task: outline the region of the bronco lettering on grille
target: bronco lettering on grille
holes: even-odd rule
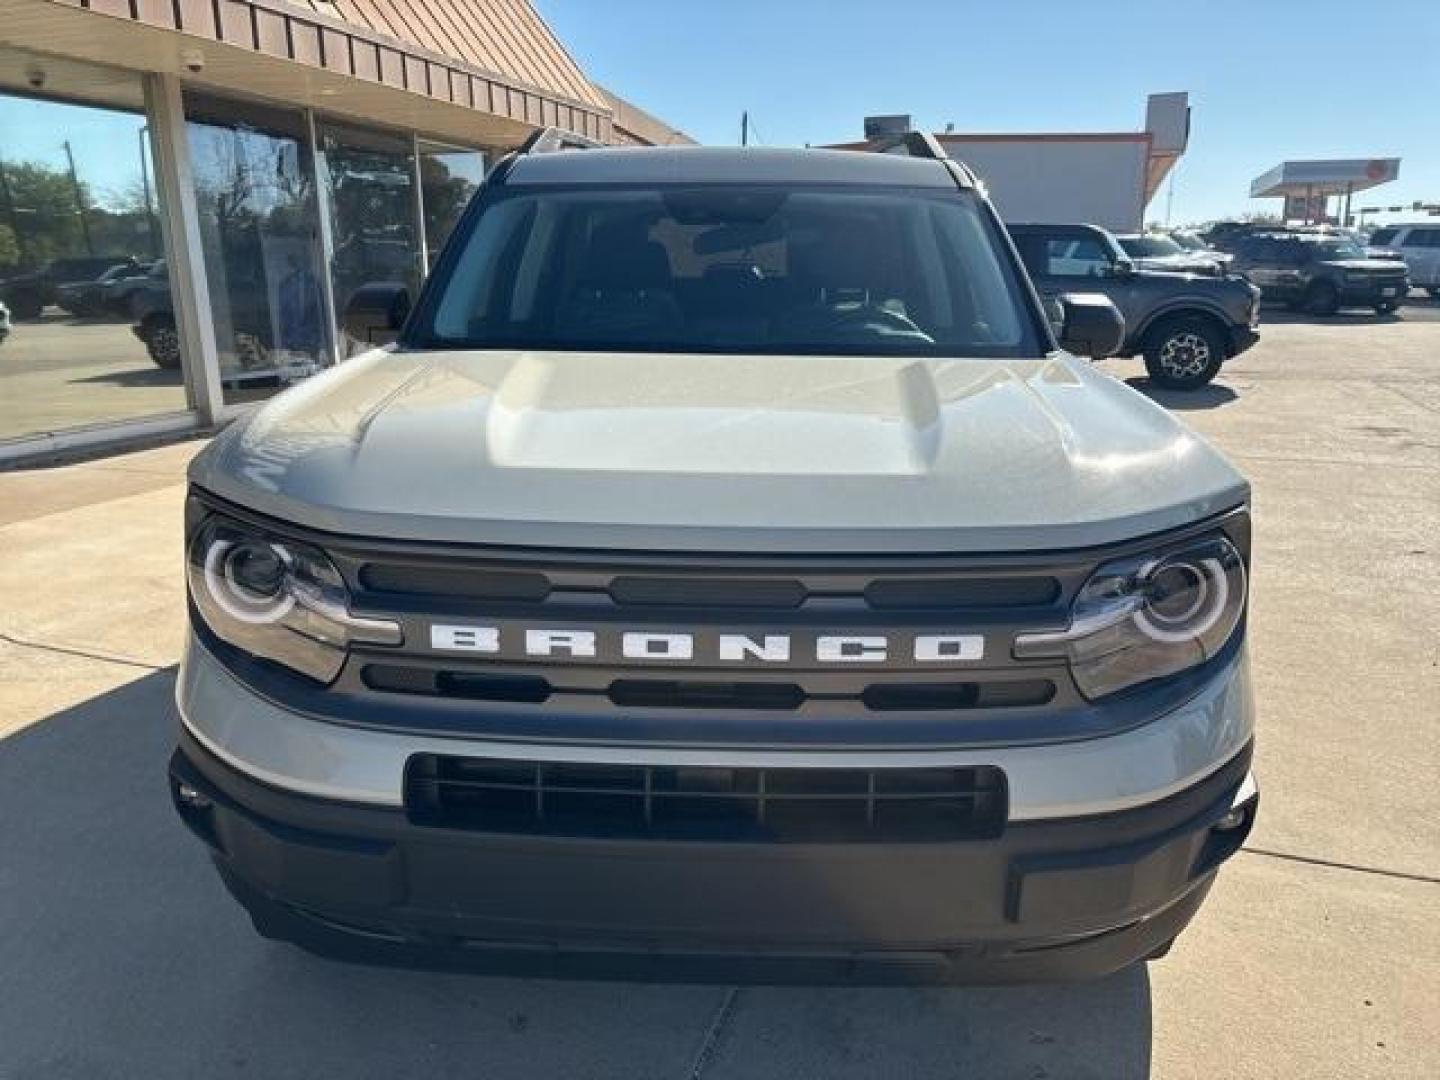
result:
[[[908,634],[900,643],[883,634],[818,633],[803,636],[804,655],[798,655],[793,634],[752,635],[725,633],[703,638],[683,631],[600,631],[584,629],[514,629],[482,625],[433,624],[430,628],[430,647],[437,651],[490,655],[514,652],[531,658],[561,659],[594,659],[607,644],[623,660],[781,664],[810,660],[823,664],[881,663],[902,657],[920,663],[977,662],[984,658],[985,636],[976,634]]]

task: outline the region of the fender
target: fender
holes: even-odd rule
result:
[[[1196,294],[1183,294],[1166,300],[1146,315],[1126,341],[1126,348],[1138,352],[1150,331],[1160,320],[1174,315],[1193,314],[1203,314],[1214,318],[1227,328],[1235,324],[1235,320],[1222,305],[1209,298]]]

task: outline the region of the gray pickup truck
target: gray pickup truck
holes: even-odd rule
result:
[[[1094,225],[1008,224],[1008,228],[1039,293],[1052,303],[1061,296],[1081,290],[1102,293],[1116,305],[1125,319],[1126,333],[1116,356],[1143,355],[1147,372],[1154,382],[1169,389],[1192,390],[1212,382],[1224,362],[1254,345],[1259,337],[1260,290],[1238,276],[1217,277],[1212,270],[1199,274],[1138,269],[1112,234]]]
[[[262,935],[349,960],[532,973],[758,981],[958,982],[1095,977],[1165,953],[1250,830],[1258,800],[1250,769],[1254,711],[1245,650],[1250,529],[1248,484],[1223,457],[1159,406],[1072,354],[1103,355],[1119,344],[1119,318],[1103,298],[1067,298],[1058,342],[1004,230],[974,177],[926,136],[907,136],[903,154],[727,149],[554,149],[549,137],[499,163],[467,211],[407,320],[402,286],[363,289],[345,316],[352,337],[400,329],[398,345],[365,353],[275,398],[219,436],[192,464],[185,534],[190,632],[176,694],[182,723],[169,774],[174,804]]]

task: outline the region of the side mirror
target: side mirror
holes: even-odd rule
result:
[[[352,293],[345,306],[341,321],[344,332],[355,341],[370,345],[388,344],[396,338],[410,312],[411,302],[408,289],[403,283],[389,282],[378,282],[362,285]]]
[[[1118,279],[1127,279],[1135,276],[1138,272],[1134,263],[1128,259],[1118,259],[1112,265],[1112,276]]]
[[[1061,347],[1072,354],[1097,359],[1110,355],[1119,349],[1124,339],[1125,323],[1120,311],[1108,297],[1098,294],[1068,294],[1059,298],[1063,316],[1058,336]]]

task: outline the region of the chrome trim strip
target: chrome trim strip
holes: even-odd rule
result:
[[[993,765],[1005,770],[1009,784],[1011,821],[1044,820],[1115,812],[1158,801],[1194,785],[1229,761],[1251,739],[1255,722],[1249,670],[1243,654],[1186,704],[1138,728],[1117,735],[1075,742],[957,751],[811,751],[646,748],[521,743],[403,735],[319,721],[284,710],[242,686],[191,633],[175,694],[183,724],[203,746],[234,768],[273,786],[322,798],[393,807],[401,806],[404,765],[411,754],[427,752],[552,761],[748,767],[903,767]]]

